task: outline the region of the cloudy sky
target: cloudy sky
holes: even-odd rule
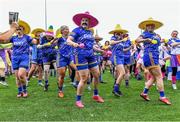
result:
[[[109,31],[113,30],[116,24],[120,24],[123,28],[129,30],[129,32],[131,39],[135,39],[141,32],[141,31],[138,27],[139,22],[148,18],[151,17],[164,23],[164,26],[156,31],[164,38],[168,38],[172,30],[176,30],[180,31],[180,0],[47,0],[47,25],[53,25],[55,30],[62,25],[68,25],[71,30],[76,27],[72,20],[73,15],[87,11],[88,11],[98,19],[100,23],[98,25],[95,29],[98,29],[98,34],[103,37],[104,37],[104,41],[109,40],[111,35],[108,34]],[[15,11],[19,12],[21,19],[26,21],[30,24],[32,29],[39,27],[45,28],[45,0],[0,0],[0,32],[4,31],[9,28],[8,21],[8,11]]]

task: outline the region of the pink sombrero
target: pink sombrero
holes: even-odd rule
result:
[[[89,28],[95,27],[98,23],[99,23],[97,19],[91,15],[90,14],[89,12],[84,12],[86,13],[80,13],[73,16],[73,20],[76,25],[80,26],[81,24],[82,17],[83,18],[88,18],[90,20],[89,23]]]

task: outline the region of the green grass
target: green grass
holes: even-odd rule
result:
[[[0,121],[19,121],[17,120],[32,121],[38,120],[45,121],[53,121],[57,120],[62,121],[108,121],[118,121],[122,120],[127,121],[151,121],[155,120],[164,121],[180,121],[180,90],[172,90],[170,82],[166,81],[165,82],[166,95],[171,99],[172,105],[168,106],[158,101],[159,94],[154,86],[149,93],[151,101],[147,102],[140,98],[139,95],[143,89],[144,85],[144,81],[137,81],[132,78],[130,84],[130,88],[126,88],[123,81],[121,88],[124,95],[119,98],[112,95],[112,90],[113,78],[107,70],[103,77],[107,84],[100,84],[100,94],[106,102],[102,104],[94,102],[91,98],[92,96],[92,92],[88,92],[88,90],[85,90],[83,98],[83,101],[85,105],[85,109],[79,109],[74,106],[76,90],[69,84],[69,79],[66,79],[65,83],[66,87],[64,88],[65,98],[61,99],[57,97],[57,90],[56,79],[53,77],[50,78],[50,86],[48,92],[44,92],[42,87],[37,85],[37,80],[33,78],[28,89],[29,93],[29,97],[25,99],[21,98],[20,99],[16,98],[17,90],[15,83],[15,78],[12,76],[7,79],[9,83],[9,87],[0,86]],[[180,83],[178,83],[178,87],[180,88]]]

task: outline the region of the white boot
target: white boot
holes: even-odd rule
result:
[[[176,84],[172,84],[173,89],[176,90],[177,88]]]

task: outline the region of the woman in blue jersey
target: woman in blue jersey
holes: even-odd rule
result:
[[[110,43],[112,47],[111,46],[112,50],[112,55],[110,59],[111,59],[112,63],[115,67],[116,71],[115,72],[115,80],[116,78],[113,91],[113,93],[114,95],[120,97],[118,96],[122,96],[122,92],[120,91],[120,87],[119,89],[121,83],[123,79],[125,74],[124,63],[124,51],[125,51],[128,49],[124,50],[123,34],[126,34],[128,31],[124,29],[123,30],[119,24],[117,24],[114,30],[110,31],[109,34],[113,34],[113,37],[112,35]]]
[[[29,71],[27,79],[27,84],[29,81],[36,69],[38,70],[38,85],[43,86],[45,85],[42,83],[42,77],[43,73],[41,72],[43,72],[42,65],[43,65],[42,58],[42,50],[39,48],[37,48],[37,45],[32,45],[32,51],[31,66],[30,71]],[[43,32],[45,32],[45,30],[40,28],[38,28],[34,29],[31,33],[33,38],[34,38],[38,41],[38,45],[40,42],[40,34]]]
[[[94,38],[95,38],[95,42],[93,47],[94,51],[94,56],[95,54],[96,58],[99,68],[100,74],[99,79],[100,83],[105,83],[102,78],[102,72],[101,74],[102,66],[102,54],[103,54],[106,52],[100,48],[103,46],[101,46],[100,41],[104,40],[102,39],[104,38],[100,37],[99,36],[96,31],[96,34]]]
[[[55,44],[51,44],[50,42],[54,39],[54,35],[53,26],[51,25],[45,33],[44,36],[42,33],[42,36],[40,38],[40,45],[37,46],[37,48],[41,48],[42,50],[42,56],[44,71],[44,78],[45,80],[44,91],[48,91],[49,83],[48,79],[49,77],[49,73],[50,65],[53,64],[55,70],[57,70],[56,63],[56,53]]]
[[[12,37],[10,40],[11,43],[13,43],[13,47],[12,58],[12,65],[14,72],[15,70],[16,81],[17,79],[18,92],[17,97],[27,97],[28,95],[26,87],[26,70],[28,69],[29,65],[29,50],[30,44],[36,44],[37,42],[37,40],[32,38],[26,34],[29,34],[30,30],[30,26],[24,21],[21,20],[18,22],[19,26],[16,32],[17,34],[17,35]]]
[[[130,68],[131,60],[130,62],[131,56],[131,51],[132,43],[131,42],[128,34],[126,34],[123,36],[124,40],[124,44],[123,42],[124,46],[124,49],[126,49],[126,51],[124,51],[124,62],[125,74],[124,78],[126,87],[130,86],[129,85],[130,70]]]
[[[83,102],[82,104],[81,98],[83,91],[83,90],[88,79],[89,74],[89,70],[92,73],[94,82],[94,92],[93,99],[98,102],[102,103],[105,101],[99,96],[98,91],[99,74],[99,70],[98,65],[96,59],[94,55],[93,47],[94,41],[95,41],[92,32],[88,29],[94,27],[98,24],[98,20],[87,12],[83,13],[77,14],[73,17],[73,20],[78,27],[74,29],[68,38],[67,41],[68,44],[74,47],[75,58],[75,62],[74,63],[76,64],[78,72],[79,72],[80,80],[77,90],[76,105],[77,107],[82,108],[84,107]]]
[[[177,69],[180,65],[180,39],[178,37],[178,31],[174,30],[171,34],[171,38],[169,39],[168,44],[170,45],[171,49],[170,53],[171,55],[171,61],[170,59],[172,70],[172,85],[173,89],[177,89],[176,83],[176,79]]]
[[[159,100],[164,103],[168,105],[172,104],[170,102],[165,95],[164,91],[164,87],[162,75],[160,66],[159,65],[159,47],[161,40],[160,36],[153,31],[159,28],[163,25],[161,22],[151,19],[153,18],[148,18],[150,19],[143,21],[139,24],[139,28],[145,31],[136,39],[137,44],[138,43],[143,43],[144,45],[144,51],[143,60],[145,68],[147,68],[149,71],[151,75],[151,78],[145,83],[145,87],[143,92],[139,95],[147,101],[151,100],[150,99],[148,95],[148,92],[153,83],[156,82],[158,90],[159,90],[160,97]]]
[[[73,50],[71,46],[69,45],[67,45],[67,41],[66,41],[68,37],[69,33],[69,27],[65,25],[64,25],[60,27],[60,33],[62,36],[56,40],[54,42],[54,40],[50,43],[56,43],[58,46],[58,50],[56,62],[57,62],[57,67],[59,79],[57,80],[59,80],[58,85],[58,90],[59,88],[58,95],[61,98],[65,97],[64,96],[63,87],[64,79],[67,67],[68,66],[69,66],[74,69],[76,69],[74,64],[73,61]]]

